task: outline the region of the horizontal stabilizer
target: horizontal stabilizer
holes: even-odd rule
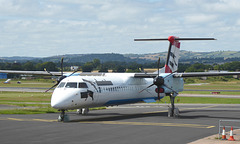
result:
[[[180,41],[181,40],[217,40],[214,38],[180,38],[174,37],[174,40]],[[167,41],[168,40],[169,42],[169,38],[157,38],[155,39],[134,39],[134,41]]]
[[[190,72],[186,73],[172,73],[173,77],[175,78],[179,78],[194,77],[201,77],[216,76],[227,76],[236,75],[240,75],[240,72]],[[134,76],[136,78],[155,78],[157,75],[158,74],[152,73],[149,74],[145,73],[135,73]]]
[[[189,73],[174,73],[173,76],[175,78],[184,77],[182,78],[187,77],[201,77],[216,76],[223,76],[236,75],[240,75],[240,72],[191,72]]]

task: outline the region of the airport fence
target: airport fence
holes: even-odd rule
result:
[[[218,138],[220,139],[222,132],[224,126],[225,128],[226,131],[230,131],[231,127],[233,127],[233,129],[240,129],[240,120],[219,120],[219,127]],[[240,134],[236,134],[236,133],[233,135],[240,135]],[[225,132],[228,133],[230,132]]]

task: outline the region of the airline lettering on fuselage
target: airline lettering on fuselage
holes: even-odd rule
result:
[[[85,81],[90,83],[90,84],[96,88],[96,92],[101,93],[101,91],[102,91],[100,86],[111,86],[114,84],[110,81],[97,81],[93,82],[85,80]],[[85,91],[87,92],[81,92],[81,98],[85,98],[85,102],[89,96],[90,97],[92,98],[93,101],[94,99],[94,92],[90,90]],[[81,83],[80,89],[81,88],[88,88],[86,84],[87,83]],[[97,88],[96,84],[98,85],[98,90]]]

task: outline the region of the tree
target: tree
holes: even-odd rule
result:
[[[114,72],[125,72],[126,70],[126,68],[120,65],[119,65],[115,67],[113,71]]]
[[[93,67],[96,68],[101,65],[100,60],[99,59],[95,59],[91,62],[93,63]]]
[[[127,66],[128,70],[127,72],[140,72],[142,71],[138,70],[142,68],[142,65],[135,62],[131,63],[128,67]]]
[[[108,72],[108,69],[106,65],[102,64],[99,68],[99,72]]]
[[[49,71],[58,71],[58,68],[57,68],[55,63],[51,62],[43,62],[45,63],[40,64],[42,63],[38,63],[36,66],[37,71],[38,70],[42,70],[41,71],[45,69],[45,68]]]
[[[34,62],[25,62],[27,63],[23,64],[23,69],[27,71],[31,71],[36,70],[36,68],[33,63]]]
[[[206,70],[212,69],[214,68],[210,65],[205,65],[201,63],[196,63],[190,66],[190,67],[186,69],[186,72],[204,72]]]
[[[92,62],[89,62],[85,63],[82,67],[82,71],[85,72],[91,72],[92,71],[94,67]]]

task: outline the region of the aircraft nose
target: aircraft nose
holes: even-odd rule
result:
[[[67,109],[68,105],[68,102],[67,104],[68,100],[64,97],[59,97],[59,95],[53,94],[51,100],[51,106],[56,109]]]
[[[62,104],[59,102],[53,101],[52,99],[51,103],[51,107],[56,108],[54,109],[59,109],[60,108]]]

